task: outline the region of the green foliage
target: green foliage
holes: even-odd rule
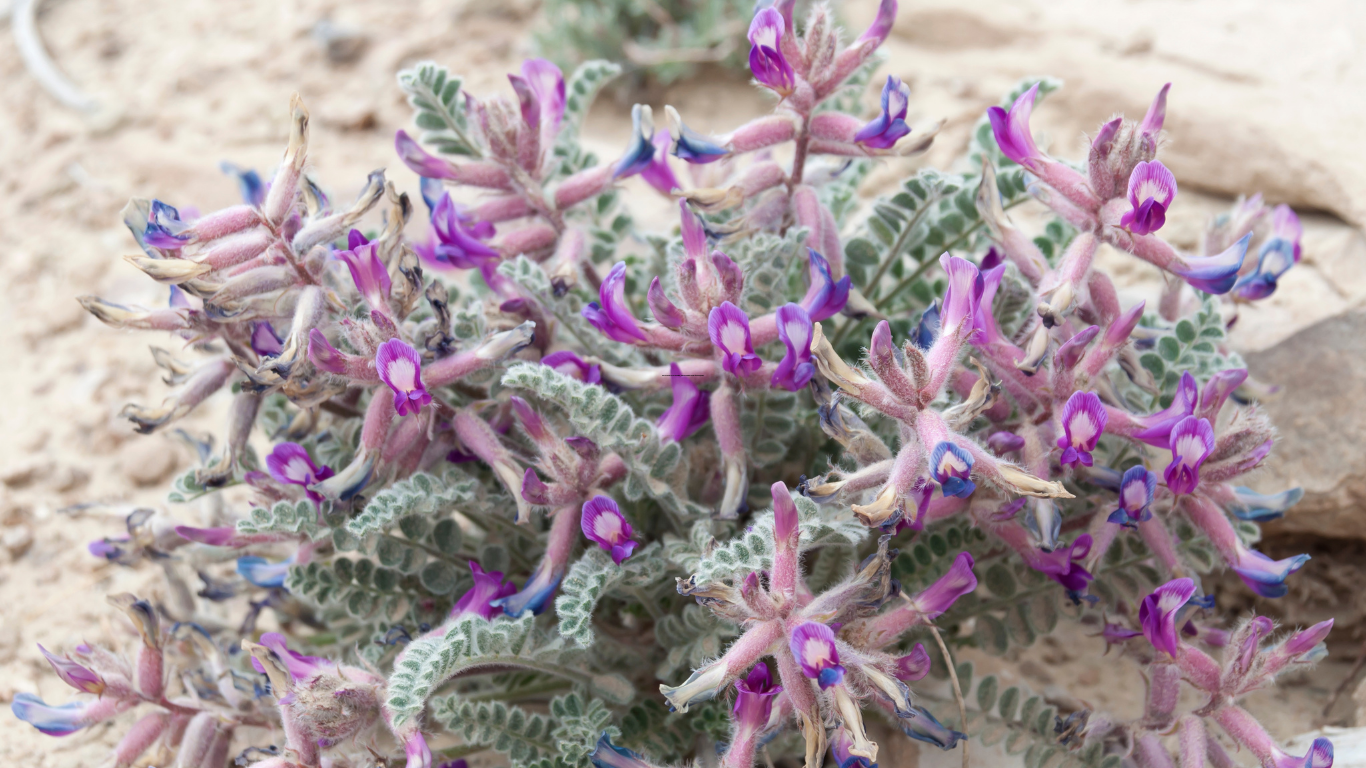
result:
[[[667,569],[667,563],[660,555],[661,547],[658,542],[653,542],[636,551],[623,564],[617,565],[606,551],[598,547],[590,547],[569,570],[560,587],[560,594],[555,601],[555,611],[559,621],[558,630],[561,637],[571,643],[586,647],[593,645],[594,637],[591,621],[593,610],[602,598],[618,587],[639,588],[657,583],[663,578]]]
[[[1150,373],[1160,390],[1156,405],[1164,409],[1172,402],[1182,374],[1189,371],[1200,386],[1217,372],[1230,368],[1243,367],[1242,357],[1221,347],[1225,334],[1225,323],[1217,303],[1212,297],[1205,296],[1199,310],[1191,317],[1182,319],[1173,324],[1152,315],[1145,316],[1141,326],[1156,330],[1150,350],[1142,353],[1139,359],[1141,366]],[[1141,393],[1131,393],[1134,399],[1146,399]]]
[[[359,514],[350,520],[346,527],[350,534],[360,537],[387,529],[397,521],[412,515],[432,515],[445,511],[452,506],[468,502],[474,497],[477,487],[475,480],[454,469],[447,469],[440,478],[426,473],[419,473],[390,485],[370,499]]]
[[[707,660],[719,656],[727,640],[736,636],[739,632],[732,626],[720,621],[709,611],[696,604],[686,604],[680,613],[666,615],[655,624],[655,636],[668,653],[655,671],[660,680],[672,680],[681,670],[689,670],[702,664]]]
[[[305,535],[312,539],[317,540],[331,535],[331,531],[318,524],[318,510],[311,501],[301,500],[296,502],[280,501],[268,509],[254,506],[249,517],[238,521],[235,529],[242,534],[271,533],[295,533]]]
[[[575,139],[592,103],[602,88],[620,75],[622,71],[621,66],[606,60],[591,60],[580,64],[566,80],[566,103],[560,137],[562,143]]]
[[[694,73],[700,63],[715,62],[743,68],[748,46],[744,39],[752,6],[741,0],[659,0],[648,4],[627,0],[551,0],[542,7],[546,25],[535,36],[542,53],[563,66],[590,59],[603,59],[625,62],[632,82],[638,84],[650,80],[664,85]]]
[[[415,113],[415,123],[422,130],[420,141],[444,154],[480,157],[483,149],[471,138],[469,119],[464,99],[459,96],[463,81],[459,76],[451,75],[447,68],[431,62],[420,62],[415,67],[399,72],[398,82]]]

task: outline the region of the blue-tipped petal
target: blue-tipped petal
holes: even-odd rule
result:
[[[1235,502],[1228,506],[1228,510],[1241,520],[1256,522],[1265,522],[1282,517],[1287,510],[1302,499],[1304,492],[1302,488],[1297,487],[1272,495],[1260,494],[1244,486],[1234,487]]]
[[[254,585],[264,588],[276,588],[283,587],[290,568],[294,561],[293,557],[279,563],[272,563],[259,556],[245,556],[237,559],[236,570],[241,576]]]
[[[246,204],[259,208],[264,201],[266,189],[258,173],[252,169],[244,169],[230,162],[225,161],[220,164],[220,169],[226,174],[236,177],[241,195]]]
[[[639,173],[647,168],[654,159],[656,149],[653,143],[654,130],[651,111],[647,105],[635,104],[632,109],[633,130],[631,144],[618,162],[613,174],[614,179],[628,177]]]
[[[537,567],[531,577],[520,591],[511,595],[490,601],[489,606],[501,608],[506,615],[513,618],[520,618],[528,612],[538,616],[547,608],[563,575],[562,570],[546,566],[547,562],[543,560]]]
[[[12,713],[19,719],[30,724],[45,734],[52,736],[64,736],[73,733],[89,724],[84,722],[88,703],[80,701],[72,702],[62,705],[49,705],[36,695],[24,691],[14,695],[11,706]]]
[[[967,738],[965,734],[950,729],[941,724],[928,710],[920,706],[913,706],[914,717],[900,718],[899,723],[904,733],[911,738],[923,742],[933,744],[945,750],[953,749],[957,746],[958,742]]]
[[[927,351],[932,347],[940,332],[941,325],[939,303],[936,299],[922,314],[916,329],[912,336],[912,342],[923,351]]]
[[[731,154],[728,149],[686,126],[672,107],[666,107],[666,112],[670,122],[670,132],[673,142],[672,155],[691,164],[707,164],[721,159]]]
[[[1173,267],[1172,271],[1184,278],[1190,285],[1207,293],[1219,295],[1229,292],[1238,281],[1238,274],[1244,262],[1252,234],[1248,234],[1221,254],[1209,257],[1186,257],[1187,267]]]
[[[429,211],[429,214],[434,213],[437,205],[445,193],[444,185],[441,179],[425,177],[421,177],[420,182],[420,192]]]
[[[595,768],[653,768],[640,754],[629,749],[612,744],[610,736],[607,732],[602,732],[593,752],[588,757]]]

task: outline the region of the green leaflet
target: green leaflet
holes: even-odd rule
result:
[[[699,583],[747,575],[752,572],[771,569],[773,553],[773,511],[769,510],[753,516],[744,532],[708,551],[713,541],[708,520],[695,523],[688,541],[672,536],[665,536],[665,551],[668,557],[688,573],[695,574]],[[799,494],[793,498],[798,510],[801,541],[804,547],[832,544],[857,545],[867,537],[869,529],[857,520],[849,508],[835,505],[819,506]]]
[[[480,157],[483,149],[472,138],[464,100],[459,96],[463,81],[461,77],[451,75],[446,67],[430,62],[423,62],[398,74],[398,82],[415,112],[415,124],[423,130],[419,140],[444,154]]]
[[[566,648],[562,639],[549,637],[535,626],[535,618],[485,620],[477,616],[469,616],[450,627],[444,636],[419,638],[409,644],[396,662],[389,681],[387,705],[397,726],[420,713],[433,690],[460,671],[484,667],[518,667],[545,673],[587,686],[591,693],[612,703],[625,704],[634,696],[634,687],[621,675],[594,673],[585,668],[587,659],[583,653]]]
[[[354,536],[360,537],[385,530],[400,519],[412,515],[432,515],[452,505],[469,502],[473,499],[477,488],[477,481],[454,469],[447,469],[440,478],[426,473],[419,473],[389,486],[369,500],[361,512],[347,523],[347,531]]]
[[[297,502],[281,501],[269,509],[254,506],[249,517],[236,523],[236,530],[240,533],[248,534],[272,532],[305,534],[315,541],[331,535],[330,529],[320,526],[318,522],[318,512],[311,501],[303,500]]]
[[[591,60],[580,64],[566,81],[566,101],[560,138],[561,142],[574,140],[591,105],[602,88],[621,74],[622,69],[620,65],[604,60]]]
[[[599,547],[591,547],[571,566],[560,587],[560,593],[555,602],[555,612],[559,622],[558,629],[560,636],[572,643],[584,647],[594,644],[594,635],[591,623],[592,613],[599,600],[616,586],[639,587],[651,585],[663,579],[667,570],[667,561],[660,556],[661,544],[653,542],[635,553],[620,565],[615,564],[609,554]]]
[[[707,511],[682,497],[671,482],[679,472],[682,453],[676,443],[663,443],[653,423],[638,417],[624,400],[600,387],[583,383],[562,374],[547,366],[528,363],[518,363],[509,368],[501,380],[504,386],[532,391],[538,397],[556,404],[577,433],[593,440],[605,451],[614,451],[624,460],[630,472],[624,486],[625,497],[633,501],[649,496],[674,513],[683,516],[704,515]]]

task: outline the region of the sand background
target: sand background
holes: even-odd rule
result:
[[[416,193],[416,180],[392,155],[393,131],[410,127],[410,114],[393,75],[418,60],[433,59],[466,74],[466,88],[477,94],[511,92],[504,77],[532,52],[529,31],[537,22],[535,0],[432,2],[51,0],[38,18],[43,38],[59,67],[103,105],[93,117],[60,106],[28,76],[12,43],[0,37],[0,306],[0,567],[0,702],[27,690],[59,703],[70,696],[37,653],[36,641],[59,650],[83,641],[128,645],[133,636],[103,597],[123,590],[154,596],[163,589],[160,568],[107,565],[84,552],[86,541],[120,532],[123,517],[136,506],[163,507],[170,478],[192,465],[191,453],[172,436],[137,436],[117,414],[127,401],[156,404],[167,391],[146,349],[169,339],[111,330],[82,312],[73,297],[90,292],[124,303],[161,304],[166,293],[119,258],[137,249],[117,215],[128,197],[154,197],[206,211],[238,202],[235,183],[217,170],[222,159],[270,173],[285,143],[289,94],[300,92],[313,114],[311,155],[317,179],[339,200],[352,197],[372,169],[386,167],[402,189]],[[957,2],[904,2],[883,69],[912,84],[911,122],[949,121],[935,149],[924,159],[891,162],[876,171],[866,192],[878,195],[919,164],[943,166],[965,146],[968,126],[1020,77],[1049,73],[1067,84],[1035,113],[1035,134],[1055,155],[1078,158],[1087,132],[1114,113],[1140,114],[1161,84],[1173,80],[1164,156],[1182,185],[1167,233],[1181,246],[1194,246],[1203,220],[1240,192],[1261,192],[1306,214],[1305,262],[1290,272],[1275,297],[1243,313],[1232,339],[1244,351],[1267,350],[1320,320],[1360,308],[1366,293],[1366,241],[1355,227],[1366,222],[1366,155],[1358,132],[1366,113],[1366,4],[1342,0],[1288,3],[1241,0],[997,0]],[[1100,655],[1100,642],[1074,631],[1024,652],[1013,669],[1036,690],[1056,685],[1101,708],[1134,715],[1142,688],[1135,669]],[[1325,722],[1318,712],[1358,652],[1349,627],[1331,662],[1252,702],[1276,736],[1291,737]],[[5,714],[0,712],[0,761],[31,766],[94,766],[127,725],[124,719],[56,741]],[[765,110],[763,98],[741,80],[709,72],[705,80],[642,96],[657,108],[672,102],[698,130],[723,130]],[[586,132],[607,156],[625,144],[630,104],[608,97],[596,106]],[[1156,295],[1157,274],[1111,254],[1101,259],[1122,281],[1126,301]],[[323,21],[359,35],[360,52],[347,63],[331,60],[314,30]],[[227,401],[221,394],[184,422],[192,432],[219,431]],[[840,8],[855,28],[865,25],[876,3],[851,0]],[[203,522],[207,508],[189,504],[169,510],[188,523]],[[1328,719],[1354,725],[1349,695]],[[917,765],[916,749],[903,749],[887,764]],[[1326,557],[1360,550],[1329,542]],[[647,219],[664,209],[652,201],[641,209]],[[1360,454],[1336,459],[1366,467]]]

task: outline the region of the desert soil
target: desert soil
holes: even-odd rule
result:
[[[0,230],[7,240],[0,252],[0,399],[0,625],[0,702],[26,690],[58,703],[70,697],[38,653],[35,643],[62,650],[83,641],[129,646],[134,637],[103,597],[120,591],[164,597],[162,570],[151,563],[127,569],[89,556],[85,543],[120,531],[124,516],[139,506],[166,509],[189,524],[223,512],[199,505],[166,506],[167,483],[194,460],[175,436],[138,436],[118,414],[126,402],[157,404],[167,391],[146,349],[171,340],[109,329],[81,311],[74,297],[91,292],[126,304],[158,305],[167,294],[119,258],[137,249],[118,217],[128,197],[153,197],[206,211],[237,202],[236,185],[216,168],[224,160],[270,173],[285,141],[289,94],[299,91],[313,114],[313,171],[335,198],[349,199],[372,169],[384,167],[403,190],[416,193],[416,178],[394,160],[392,133],[411,124],[394,72],[431,58],[465,74],[473,93],[511,92],[503,76],[532,52],[528,30],[537,22],[535,0],[375,3],[288,0],[221,3],[204,0],[52,0],[38,19],[43,37],[62,70],[102,104],[92,117],[59,106],[27,74],[12,43],[0,48]],[[868,194],[883,192],[919,164],[946,164],[965,145],[968,126],[1019,78],[1049,73],[1066,79],[1066,87],[1036,112],[1035,127],[1061,157],[1079,157],[1086,132],[1114,112],[1140,113],[1162,82],[1173,81],[1167,155],[1182,186],[1169,231],[1180,246],[1193,246],[1204,218],[1242,191],[1259,191],[1306,211],[1305,263],[1291,271],[1274,298],[1244,312],[1234,337],[1241,350],[1265,349],[1319,319],[1359,306],[1366,294],[1366,247],[1354,225],[1366,221],[1366,156],[1359,144],[1366,66],[1356,54],[1366,36],[1366,6],[1342,0],[1297,5],[1243,0],[905,2],[884,69],[912,84],[912,120],[948,119],[945,132],[928,159],[887,163],[870,180]],[[1036,691],[1059,690],[1121,715],[1136,713],[1142,686],[1133,667],[1101,655],[1102,643],[1075,630],[1024,652],[1014,670]],[[56,741],[0,712],[0,761],[41,767],[97,765],[127,724],[124,718]],[[1319,711],[1356,653],[1347,647],[1338,659],[1255,698],[1251,704],[1276,735],[1288,738],[1323,723]],[[766,109],[761,97],[740,81],[717,77],[647,96],[657,109],[673,102],[698,129],[722,130]],[[629,125],[627,105],[607,99],[594,110],[588,131],[606,156],[622,147]],[[1102,262],[1121,276],[1127,300],[1155,296],[1159,277],[1109,253]],[[349,61],[333,61],[314,32],[323,21],[356,35],[359,49]],[[193,434],[220,430],[227,401],[220,395],[182,423]],[[850,0],[842,9],[854,26],[866,24],[875,2]],[[885,757],[889,765],[917,765],[916,749]],[[956,764],[957,756],[924,754],[923,766]],[[1349,695],[1333,721],[1351,725]],[[641,213],[652,219],[664,208],[653,203]]]

